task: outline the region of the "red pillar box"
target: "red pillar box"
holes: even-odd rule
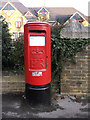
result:
[[[51,34],[50,25],[46,23],[40,22],[31,22],[24,25],[24,56],[25,72],[26,90],[26,97],[29,102],[31,105],[46,104],[50,104],[50,91],[51,73]]]

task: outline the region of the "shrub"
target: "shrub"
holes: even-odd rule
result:
[[[11,52],[12,56],[12,60],[14,64],[14,68],[17,69],[24,70],[24,37],[22,36],[20,36],[17,41],[16,40],[13,44],[12,53]]]
[[[11,41],[12,42],[10,33],[9,32],[8,25],[4,18],[2,16],[2,67],[3,69],[8,68],[10,68],[12,66],[11,57],[11,53],[10,55],[12,45]]]

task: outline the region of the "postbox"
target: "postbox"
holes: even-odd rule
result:
[[[51,73],[51,34],[50,25],[48,23],[40,22],[31,22],[24,25],[24,56],[25,72],[25,76],[26,88],[25,93],[26,91],[26,97],[28,100],[30,104],[50,104],[50,91]]]

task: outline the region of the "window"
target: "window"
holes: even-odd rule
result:
[[[24,34],[22,33],[24,32],[13,32],[13,39],[14,39],[18,40],[18,36],[19,37]]]
[[[72,19],[76,19],[76,13],[72,18]]]
[[[43,9],[39,10],[40,15],[44,16],[43,17],[47,14],[48,14],[48,12],[45,8],[41,8]]]
[[[29,11],[24,15],[27,16],[33,16],[33,14]]]
[[[15,24],[16,28],[20,28],[21,26],[21,19],[19,18],[17,18],[15,22]]]
[[[49,12],[44,8],[43,8],[38,12]]]
[[[13,7],[13,5],[12,7],[9,3],[2,9],[5,10],[15,10]]]
[[[21,22],[20,21],[16,21],[16,28],[20,28],[21,26]]]
[[[13,32],[13,38],[16,39],[18,38],[18,32]]]
[[[74,19],[81,23],[85,20],[77,13],[70,19]]]
[[[7,16],[11,16],[11,15],[15,10],[15,9],[12,5],[8,3],[8,4],[5,5],[2,10],[4,11],[4,14],[5,12]]]

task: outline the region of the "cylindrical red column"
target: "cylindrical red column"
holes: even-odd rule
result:
[[[40,22],[31,22],[24,25],[24,56],[25,72],[26,90],[26,98],[28,99],[29,103],[33,105],[44,104],[50,104],[50,91],[51,73],[51,34],[50,25],[46,23]]]

